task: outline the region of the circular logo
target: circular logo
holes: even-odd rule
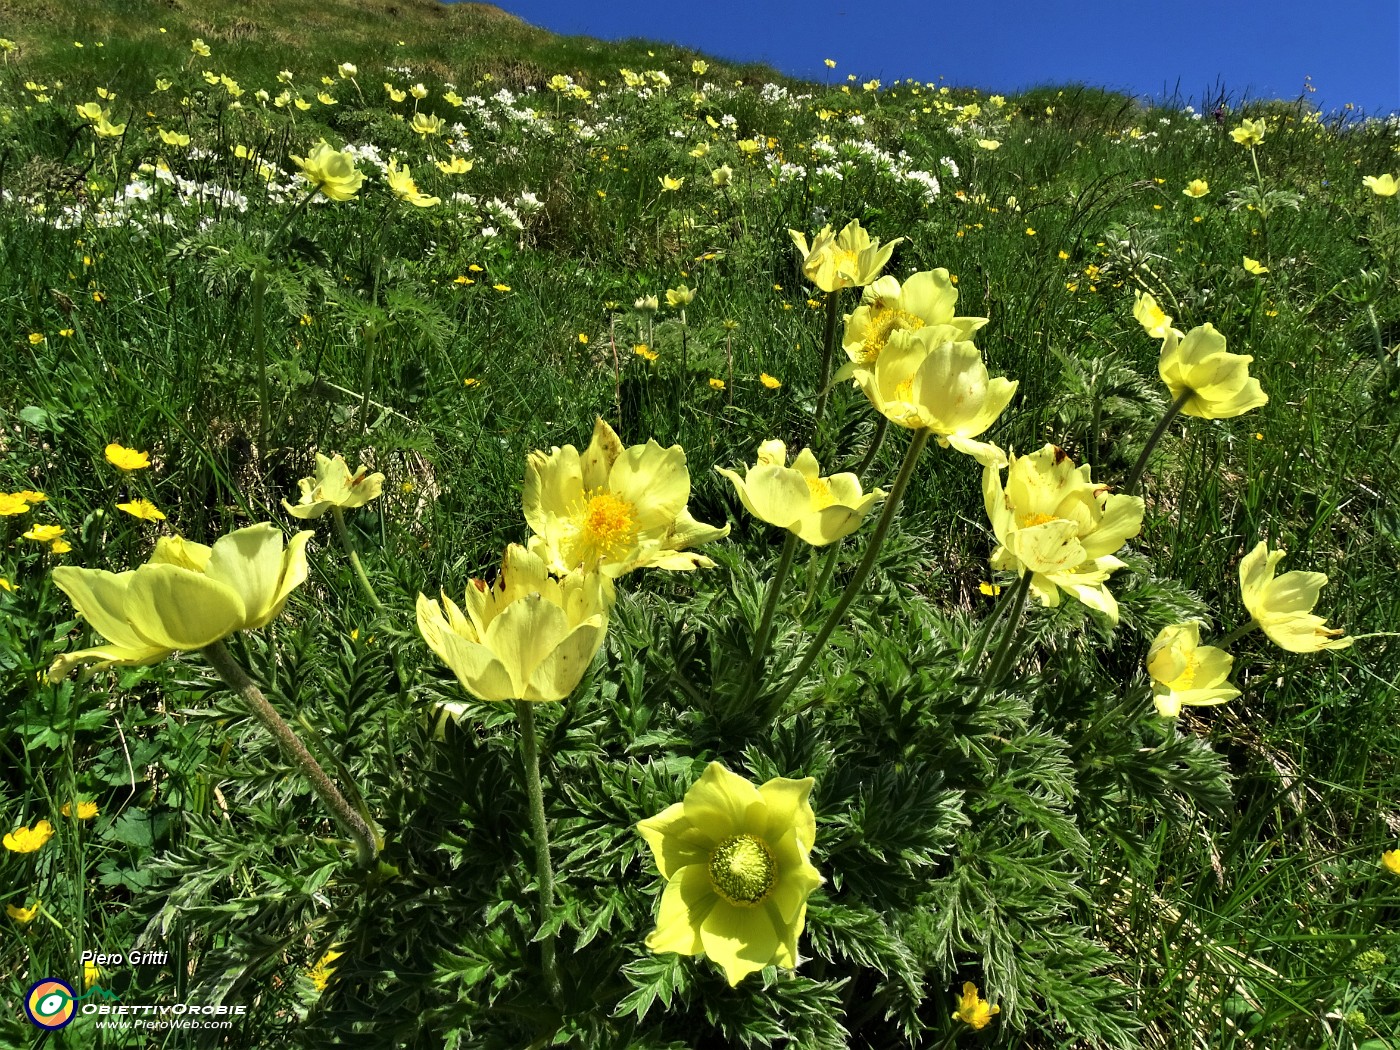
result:
[[[64,981],[48,977],[33,985],[27,993],[24,1004],[27,1016],[32,1023],[43,1029],[56,1030],[66,1027],[76,1015],[74,989]]]

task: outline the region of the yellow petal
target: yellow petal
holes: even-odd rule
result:
[[[245,608],[239,594],[225,583],[169,564],[144,565],[134,573],[127,590],[126,612],[133,628],[153,644],[179,650],[198,650],[225,637],[242,626],[245,620]]]

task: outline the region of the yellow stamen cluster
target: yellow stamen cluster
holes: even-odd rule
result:
[[[636,509],[633,504],[609,492],[597,490],[585,494],[586,501],[580,515],[581,531],[586,542],[606,558],[629,547],[634,541],[637,527]]]

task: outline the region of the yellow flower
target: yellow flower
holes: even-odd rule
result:
[[[524,488],[524,514],[533,534],[529,546],[544,557],[551,571],[561,575],[579,568],[598,571],[612,579],[645,566],[679,571],[712,566],[712,561],[685,548],[726,537],[730,527],[716,528],[694,520],[686,506],[691,488],[684,450],[678,444],[664,450],[654,439],[625,449],[616,433],[601,417],[596,423],[591,442],[582,455],[571,445],[530,453]]]
[[[990,139],[977,139],[977,145],[981,148],[990,151],[994,151],[1000,148],[1001,144],[1000,140]]]
[[[416,113],[410,126],[413,131],[424,136],[440,133],[444,125],[444,121],[437,117],[421,113]]]
[[[95,801],[81,801],[78,805],[78,811],[77,815],[79,820],[88,820],[93,818],[99,813],[99,807]],[[61,814],[64,816],[72,816],[71,802],[65,802],[61,808]]]
[[[1167,386],[1174,401],[1189,394],[1180,411],[1187,415],[1208,419],[1231,418],[1266,404],[1269,400],[1256,379],[1249,376],[1248,368],[1253,356],[1232,354],[1226,351],[1226,339],[1208,323],[1193,329],[1182,338],[1181,333],[1169,327],[1171,318],[1165,317],[1166,332],[1158,364],[1159,376]]]
[[[90,988],[98,982],[101,976],[101,971],[98,965],[90,960],[83,961],[83,986],[85,990]]]
[[[697,59],[692,62],[691,70],[695,75],[704,75],[708,70],[708,64],[703,60]]]
[[[330,199],[338,201],[348,201],[357,194],[363,182],[363,174],[355,168],[354,159],[348,152],[334,150],[325,140],[321,140],[306,158],[290,156],[301,170],[301,176],[317,190]]]
[[[1140,497],[1108,493],[1107,486],[1092,483],[1090,465],[1077,467],[1061,448],[1048,444],[1035,453],[1010,459],[1004,488],[998,464],[984,464],[983,483],[984,506],[999,544],[991,558],[992,568],[1032,573],[1030,591],[1045,606],[1058,607],[1061,589],[1118,623],[1117,603],[1105,584],[1111,574],[1125,564],[1112,554],[1141,529],[1145,501]]]
[[[1172,317],[1165,314],[1151,294],[1136,290],[1135,295],[1134,316],[1150,337],[1164,339],[1173,332],[1178,340],[1183,337],[1183,333],[1172,329]]]
[[[1265,541],[1260,541],[1239,565],[1242,599],[1255,624],[1276,644],[1288,651],[1298,653],[1316,652],[1325,649],[1342,649],[1352,646],[1354,639],[1344,635],[1341,628],[1326,628],[1324,618],[1311,613],[1329,577],[1322,573],[1294,571],[1275,577],[1277,565],[1286,556],[1284,550],[1268,551]]]
[[[329,106],[338,105],[338,100],[328,92],[323,91],[317,94],[317,100],[324,105]]]
[[[810,545],[823,546],[845,537],[858,528],[875,503],[888,495],[880,488],[865,494],[855,473],[843,473],[823,478],[817,461],[809,449],[804,449],[796,456],[791,467],[786,465],[786,446],[781,440],[769,440],[760,445],[756,465],[747,468],[743,479],[733,470],[716,466],[716,471],[731,481],[744,507],[760,520],[790,531]]]
[[[696,294],[695,290],[682,283],[677,289],[667,289],[665,295],[668,306],[675,308],[687,306],[694,300]]]
[[[988,1026],[992,1018],[1000,1012],[999,1005],[990,1005],[981,998],[976,984],[965,981],[958,1009],[954,1013],[955,1017],[971,1026],[974,1031],[980,1031]]]
[[[664,191],[676,191],[680,189],[685,181],[685,177],[675,178],[669,175],[657,178]]]
[[[3,845],[9,851],[19,853],[32,853],[41,848],[54,834],[54,828],[48,820],[42,819],[31,827],[25,826],[17,828],[3,837]]]
[[[1250,274],[1258,276],[1270,272],[1268,267],[1262,265],[1259,261],[1244,255],[1242,264],[1244,269]]]
[[[293,101],[294,106],[299,110],[305,112],[312,108],[311,104],[298,95]],[[291,158],[295,161],[297,158],[294,156]],[[347,197],[342,199],[349,199]],[[349,195],[353,196],[353,193]]]
[[[52,543],[65,534],[65,529],[59,525],[51,524],[36,524],[22,534],[22,538],[28,539],[43,543]]]
[[[168,131],[162,128],[158,128],[159,137],[167,145],[178,147],[185,147],[189,145],[191,140],[189,136],[178,132]]]
[[[430,207],[440,203],[440,197],[426,195],[419,190],[411,176],[410,168],[405,164],[400,170],[396,159],[390,159],[386,176],[391,191],[399,199],[416,207]]]
[[[721,188],[729,185],[732,179],[733,172],[729,165],[724,164],[711,171],[712,184],[717,188]]]
[[[397,103],[405,101],[407,97],[407,93],[394,87],[391,83],[385,82],[383,86],[391,101]]]
[[[986,324],[988,319],[981,317],[958,317],[954,315],[958,294],[945,268],[916,273],[901,284],[893,275],[882,276],[864,289],[859,307],[847,317],[842,343],[850,363],[837,372],[837,379],[852,378],[868,393],[873,377],[873,366],[892,334],[900,330],[916,331],[929,326],[946,325],[957,329],[957,340],[970,340],[975,332]]]
[[[144,521],[153,522],[165,520],[166,516],[151,502],[143,498],[136,498],[129,502],[116,504],[117,508]]]
[[[150,466],[149,453],[126,448],[114,442],[105,447],[104,454],[107,461],[122,471],[132,471],[146,468]]]
[[[463,174],[473,170],[474,162],[455,155],[452,155],[448,161],[435,161],[437,168],[445,174]]]
[[[797,943],[805,922],[807,898],[824,880],[809,860],[817,828],[809,799],[814,779],[773,778],[759,787],[713,761],[681,801],[637,824],[665,881],[655,928],[645,940],[649,951],[705,956],[722,968],[731,987],[770,964],[794,969],[798,961]]]
[[[1243,119],[1240,126],[1230,132],[1231,138],[1237,143],[1252,148],[1260,144],[1265,136],[1267,129],[1264,119],[1257,120]]]
[[[1192,622],[1164,627],[1153,641],[1146,659],[1147,670],[1152,682],[1153,699],[1159,716],[1170,718],[1179,716],[1182,705],[1199,706],[1220,704],[1239,696],[1241,692],[1226,681],[1231,671],[1234,658],[1222,649],[1200,645],[1199,624]]]
[[[1400,875],[1400,849],[1395,850],[1386,851],[1381,854],[1381,863],[1384,868],[1393,874]]]
[[[29,333],[28,340],[31,345],[40,345],[45,342],[45,336],[41,333]]]
[[[708,384],[713,390],[721,391],[725,389],[725,381],[714,377],[712,377],[708,380]]]
[[[492,586],[475,579],[466,586],[464,608],[460,608],[443,593],[441,602],[417,596],[417,625],[430,649],[450,667],[466,691],[481,700],[560,701],[574,690],[604,640],[614,590],[609,581],[595,572],[573,572],[559,580],[552,579],[544,559],[514,543],[506,549],[501,572]],[[463,711],[462,705],[448,703],[446,707],[456,715]]]
[[[314,965],[305,971],[305,975],[315,987],[318,992],[323,993],[336,969],[331,964],[342,957],[344,953],[332,950],[327,950]]]
[[[823,60],[827,68],[832,69],[836,68],[837,64],[835,60],[830,58],[827,58]]]
[[[31,906],[27,908],[6,904],[6,915],[20,925],[27,925],[38,915],[42,902],[37,901]]]
[[[158,662],[177,650],[199,650],[236,631],[260,628],[280,613],[290,594],[308,575],[305,547],[313,532],[301,531],[285,547],[282,532],[268,522],[239,529],[217,540],[212,548],[177,536],[160,538],[147,564],[121,573],[64,566],[52,570],[54,582],[107,644],[57,657],[49,670],[50,680],[59,681],[78,663],[98,660],[98,668],[118,664],[142,665]]]
[[[1362,181],[1363,185],[1371,190],[1376,196],[1389,197],[1395,196],[1400,186],[1391,174],[1387,173],[1380,176],[1363,176]]]
[[[637,298],[634,302],[634,309],[641,313],[651,313],[656,311],[660,307],[657,296],[648,295]]]
[[[1001,586],[985,581],[979,582],[979,592],[983,595],[989,597],[994,597],[999,595],[1002,590]]]
[[[190,49],[193,54],[202,57],[210,57],[212,51],[205,42],[200,38],[195,38],[190,45]]]
[[[427,98],[429,93],[427,88],[421,82],[415,84],[410,87],[409,92],[416,100],[422,100]]]
[[[760,374],[760,382],[767,389],[772,390],[780,388],[782,384],[780,380],[773,376],[765,372]]]
[[[0,591],[13,592],[18,588],[9,579],[2,576],[0,576]]]
[[[801,258],[804,277],[823,291],[832,292],[842,288],[868,285],[875,281],[890,258],[895,246],[905,238],[899,237],[881,246],[879,241],[870,237],[857,220],[853,220],[836,235],[828,225],[816,234],[810,246],[805,235],[794,230],[788,231]]]
[[[341,79],[352,79],[358,72],[357,66],[352,63],[346,62],[338,65],[337,70],[338,74]]]
[[[870,381],[862,386],[876,409],[897,425],[911,429],[930,429],[942,447],[951,446],[983,463],[1005,464],[1004,454],[994,446],[975,439],[999,419],[1019,384],[1004,377],[990,378],[978,348],[962,337],[964,328],[953,324],[940,324],[915,329],[895,329],[868,373]]]
[[[1209,193],[1209,185],[1206,179],[1194,179],[1183,189],[1183,194],[1189,197],[1196,198],[1201,198]]]
[[[0,492],[0,516],[16,516],[28,512],[30,504],[21,493],[8,493]]]
[[[362,464],[352,476],[345,461],[339,454],[329,458],[317,452],[316,456],[317,466],[313,477],[299,479],[301,494],[298,505],[294,506],[283,500],[283,506],[292,515],[301,519],[317,519],[333,507],[348,509],[362,506],[381,495],[384,478],[383,473],[370,474]]]
[[[640,357],[645,361],[649,363],[655,362],[659,357],[659,353],[651,350],[644,344],[640,344],[633,347],[633,351],[635,355]]]
[[[70,552],[72,548],[71,544],[66,540],[62,539],[55,539],[50,544],[52,554],[64,554]]]

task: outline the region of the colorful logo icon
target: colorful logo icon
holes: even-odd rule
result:
[[[34,1025],[47,1030],[63,1029],[71,1022],[76,1014],[75,1001],[77,997],[72,987],[64,981],[53,978],[45,978],[34,984],[27,993],[24,1004],[27,1016]]]

